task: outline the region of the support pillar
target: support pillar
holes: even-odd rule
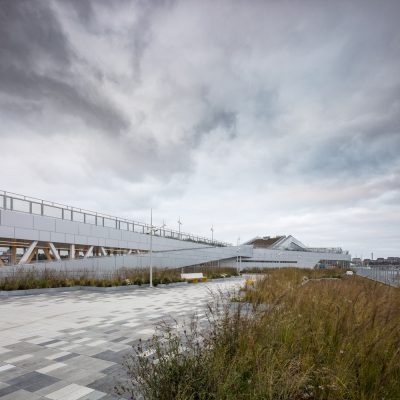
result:
[[[15,265],[16,263],[16,257],[17,259],[16,252],[17,254],[17,249],[16,245],[14,245],[10,247],[11,261],[11,265]]]
[[[38,241],[33,241],[27,249],[21,258],[18,264],[19,265],[25,264],[30,262],[32,259],[35,253],[34,251],[37,245]]]
[[[75,244],[71,244],[70,247],[69,253],[69,257],[70,259],[74,259],[75,257]]]
[[[84,257],[85,259],[89,257],[93,252],[93,246],[94,248],[93,244],[92,247],[91,245],[85,254]]]
[[[49,242],[49,245],[51,252],[58,262],[59,261],[61,260],[61,259],[57,249],[56,248],[52,242]]]
[[[50,252],[48,248],[43,248],[43,250],[45,254],[48,261],[53,261],[53,259]]]

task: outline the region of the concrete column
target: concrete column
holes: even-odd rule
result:
[[[74,259],[75,257],[75,244],[71,244],[70,247],[69,253],[69,257],[70,259]]]
[[[47,258],[47,260],[51,261],[53,260],[49,250],[48,248],[43,248],[43,250]]]
[[[11,261],[11,265],[15,265],[16,263],[16,259],[17,259],[16,255],[17,251],[17,247],[14,245],[10,247]]]

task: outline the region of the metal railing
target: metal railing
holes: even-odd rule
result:
[[[355,267],[356,274],[367,278],[393,286],[400,287],[400,266],[380,266],[378,267]]]
[[[29,214],[45,216],[70,221],[105,227],[144,234],[150,234],[150,224],[117,217],[75,207],[65,205],[58,203],[5,191],[0,191],[0,209],[29,213]],[[208,238],[161,227],[155,231],[153,225],[153,235],[161,237],[221,247],[230,246],[231,244],[224,242],[212,240]]]
[[[338,247],[332,248],[315,248],[310,247],[306,248],[306,251],[322,253],[326,253],[343,254],[348,255],[349,253],[349,252]]]

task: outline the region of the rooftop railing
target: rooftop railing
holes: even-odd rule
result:
[[[144,234],[150,234],[151,229],[150,224],[117,217],[75,207],[65,205],[58,203],[5,191],[0,191],[0,209],[15,211],[44,216],[88,224]],[[220,247],[230,246],[229,243],[214,240],[204,237],[187,233],[181,232],[163,227],[158,227],[153,225],[153,235],[166,238],[186,241]]]

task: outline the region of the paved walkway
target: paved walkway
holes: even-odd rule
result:
[[[170,288],[140,289],[129,291],[109,293],[88,292],[84,291],[58,293],[0,299],[0,400],[34,400],[41,399],[64,400],[77,400],[116,399],[113,388],[119,379],[125,374],[120,364],[124,356],[129,353],[139,338],[146,339],[154,333],[154,326],[157,322],[170,317],[181,319],[196,312],[201,318],[205,304],[210,300],[210,291],[231,289],[241,284],[242,280],[235,279],[222,282],[214,282]]]

